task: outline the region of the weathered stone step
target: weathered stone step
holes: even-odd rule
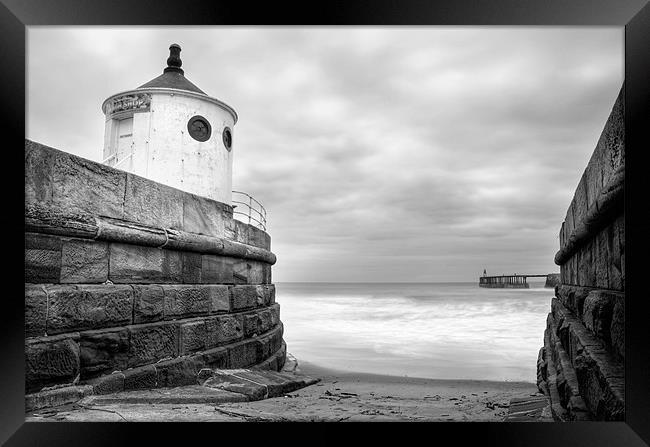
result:
[[[508,414],[504,420],[506,422],[554,422],[551,412],[549,399],[546,396],[543,395],[539,396],[533,396],[511,399]]]
[[[321,380],[288,372],[279,373],[274,371],[264,370],[234,369],[232,370],[214,370],[213,375],[206,380],[203,385],[189,385],[170,388],[156,388],[116,392],[108,394],[93,394],[92,386],[67,386],[26,396],[26,411],[30,412],[40,409],[78,403],[85,405],[128,404],[215,404],[252,401],[281,396],[316,383]]]
[[[207,388],[227,391],[244,395],[251,401],[280,396],[312,384],[316,383],[321,379],[314,379],[306,376],[263,370],[234,369],[236,370],[216,370],[214,375],[204,382],[203,386]]]
[[[106,395],[94,395],[86,398],[81,402],[86,405],[129,404],[204,404],[238,402],[244,402],[248,400],[247,397],[241,394],[230,392],[219,389],[212,389],[204,387],[200,385],[192,385],[180,387],[120,392]]]
[[[170,388],[161,388],[142,390],[124,391],[110,394],[88,396],[80,402],[84,405],[133,404],[215,404],[252,401],[281,396],[309,385],[316,383],[321,380],[290,373],[279,373],[274,371],[239,369],[231,370],[215,370],[214,375],[206,380],[203,385],[193,385]]]

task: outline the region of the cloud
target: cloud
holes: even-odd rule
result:
[[[162,72],[170,42],[180,43],[186,76],[201,89],[233,106],[241,117],[234,130],[234,189],[248,191],[263,202],[269,213],[269,228],[278,262],[274,270],[275,281],[472,281],[485,267],[489,271],[543,273],[557,270],[552,258],[558,247],[557,234],[574,190],[597,141],[623,80],[623,28],[340,27],[288,28],[266,27],[145,27],[133,28],[29,27],[28,32],[28,138],[98,161],[104,136],[100,103],[111,94],[137,87]]]

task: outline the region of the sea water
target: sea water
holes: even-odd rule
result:
[[[530,283],[530,289],[502,289],[480,288],[477,283],[276,283],[276,301],[281,305],[281,319],[285,326],[284,336],[288,351],[299,360],[338,370],[402,376],[444,379],[462,379],[535,382],[537,354],[543,343],[543,335],[554,289],[543,287],[543,283]]]

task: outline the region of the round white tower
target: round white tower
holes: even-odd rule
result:
[[[229,105],[207,95],[185,77],[180,56],[181,46],[172,43],[163,74],[135,89],[113,95],[104,101],[102,109],[106,117],[103,157],[103,163],[176,188],[228,204],[231,204],[233,149],[233,128],[237,120],[237,114]]]

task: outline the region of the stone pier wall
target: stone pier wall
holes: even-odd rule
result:
[[[284,365],[286,348],[282,338],[283,330],[270,269],[277,259],[270,251],[270,237],[266,232],[233,219],[231,206],[179,190],[26,140],[25,147],[25,275],[26,393],[34,393],[49,387],[89,385],[95,394],[130,389],[196,384],[201,376],[209,375],[212,369],[254,367],[278,370]]]
[[[544,287],[547,288],[556,288],[554,287],[560,284],[561,284],[560,275],[561,274],[548,274],[546,278]]]
[[[581,178],[560,230],[560,248],[554,260],[560,267],[560,284],[556,286],[544,336],[544,344],[539,353],[537,375],[539,389],[550,396],[554,417],[564,420],[624,420],[624,366],[625,348],[624,331],[625,309],[625,234],[623,200],[625,171],[624,86],[618,96],[592,156]]]

